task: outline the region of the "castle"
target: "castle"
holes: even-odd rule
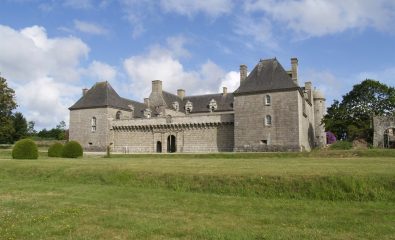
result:
[[[108,82],[98,82],[90,89],[83,89],[83,95],[70,109],[69,139],[79,141],[85,149],[99,151],[103,151],[109,145],[114,151],[127,153],[138,152],[204,152],[279,151],[309,151],[314,147],[320,147],[326,145],[326,139],[324,127],[321,121],[325,112],[325,98],[320,91],[314,90],[311,82],[307,82],[301,87],[298,82],[298,58],[291,58],[291,70],[286,71],[276,59],[261,60],[248,75],[247,65],[240,65],[240,87],[231,94],[225,86],[222,93],[190,96],[182,89],[177,90],[177,95],[162,90],[162,81],[156,80],[152,81],[152,91],[149,97],[144,99],[144,103],[123,98],[118,95]]]

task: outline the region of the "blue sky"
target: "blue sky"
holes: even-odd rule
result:
[[[299,84],[310,81],[324,92],[327,98],[327,106],[350,90],[352,86],[367,78],[373,78],[394,87],[395,79],[395,0],[278,0],[212,0],[208,1],[168,0],[149,1],[143,0],[2,0],[0,4],[0,72],[8,81],[10,86],[15,89],[19,110],[30,120],[35,121],[38,128],[52,128],[61,120],[68,121],[68,107],[78,100],[84,87],[90,88],[97,81],[108,80],[121,96],[140,101],[150,93],[151,80],[161,79],[166,90],[174,92],[179,88],[186,88],[186,95],[217,92],[225,85],[231,91],[237,88],[239,80],[239,64],[246,64],[251,70],[260,59],[277,57],[285,69],[290,68],[290,57],[299,57]]]

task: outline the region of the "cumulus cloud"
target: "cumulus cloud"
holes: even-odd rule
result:
[[[94,23],[87,22],[78,20],[74,20],[74,26],[78,31],[82,32],[96,35],[100,35],[107,34],[108,32],[108,30]]]
[[[190,70],[185,69],[179,58],[177,53],[181,51],[172,51],[172,43],[167,46],[152,46],[148,52],[144,54],[130,57],[124,60],[124,67],[128,76],[131,80],[131,88],[140,100],[146,97],[148,97],[151,91],[151,81],[158,79],[163,81],[163,86],[165,90],[175,93],[178,88],[182,88],[186,90],[186,95],[199,94],[204,94],[217,91],[218,87],[225,82],[227,74],[225,71],[216,64],[210,60],[208,60],[196,69]],[[177,45],[176,50],[184,49],[181,52],[185,54],[185,50],[182,43],[181,46]],[[169,40],[170,44],[172,41],[170,38]]]
[[[270,0],[252,0],[245,4],[246,11],[256,13],[262,12],[273,20],[277,22],[285,24],[287,28],[297,33],[299,38],[317,37],[341,32],[352,29],[362,29],[369,27],[384,31],[388,30],[393,31],[392,24],[395,19],[395,2],[391,0],[350,0],[346,1],[340,0],[325,1],[307,0],[286,0],[282,1]]]
[[[49,38],[44,28],[39,26],[33,26],[20,30],[16,30],[6,26],[0,25],[0,53],[0,67],[2,74],[8,81],[10,86],[16,90],[17,102],[28,120],[36,121],[37,127],[52,127],[62,120],[67,120],[68,116],[68,112],[67,108],[78,98],[76,94],[80,94],[79,88],[72,87],[79,84],[80,72],[80,61],[86,57],[89,51],[89,47],[79,39],[73,37],[57,38]]]
[[[242,17],[238,17],[235,24],[234,31],[238,35],[247,37],[248,38],[252,38],[255,42],[262,43],[269,49],[278,49],[279,47],[272,33],[272,25],[270,21],[266,18],[261,18],[257,19],[247,16]]]
[[[221,15],[230,13],[233,8],[233,1],[229,0],[222,0],[200,1],[196,1],[174,0],[161,0],[161,6],[165,12],[172,12],[191,17],[198,13],[202,13],[207,15],[211,17],[216,17]]]
[[[85,75],[89,76],[95,80],[98,81],[114,81],[117,75],[117,71],[115,67],[99,61],[94,60],[86,69],[81,70]]]

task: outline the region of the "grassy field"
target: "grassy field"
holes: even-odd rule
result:
[[[47,158],[43,152],[38,160],[11,160],[9,150],[0,150],[0,239],[395,239],[395,151],[370,150],[366,151],[330,151],[306,153],[258,154],[235,154],[119,155],[108,158],[97,156],[87,156],[82,159]]]

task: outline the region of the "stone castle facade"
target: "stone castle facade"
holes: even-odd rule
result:
[[[123,98],[118,95],[108,82],[98,82],[90,89],[83,89],[83,96],[70,108],[70,139],[80,142],[86,150],[104,150],[109,145],[114,151],[127,153],[136,152],[205,152],[260,151],[309,151],[314,147],[320,147],[326,145],[326,139],[324,127],[321,123],[325,110],[325,98],[320,91],[314,90],[311,82],[307,82],[301,87],[298,82],[298,62],[297,58],[291,58],[291,70],[286,71],[276,59],[260,60],[249,74],[245,65],[240,65],[240,86],[235,92],[231,93],[224,87],[222,93],[193,96],[186,95],[183,89],[177,90],[177,95],[162,90],[162,81],[156,80],[152,81],[152,91],[149,97],[140,102]]]

